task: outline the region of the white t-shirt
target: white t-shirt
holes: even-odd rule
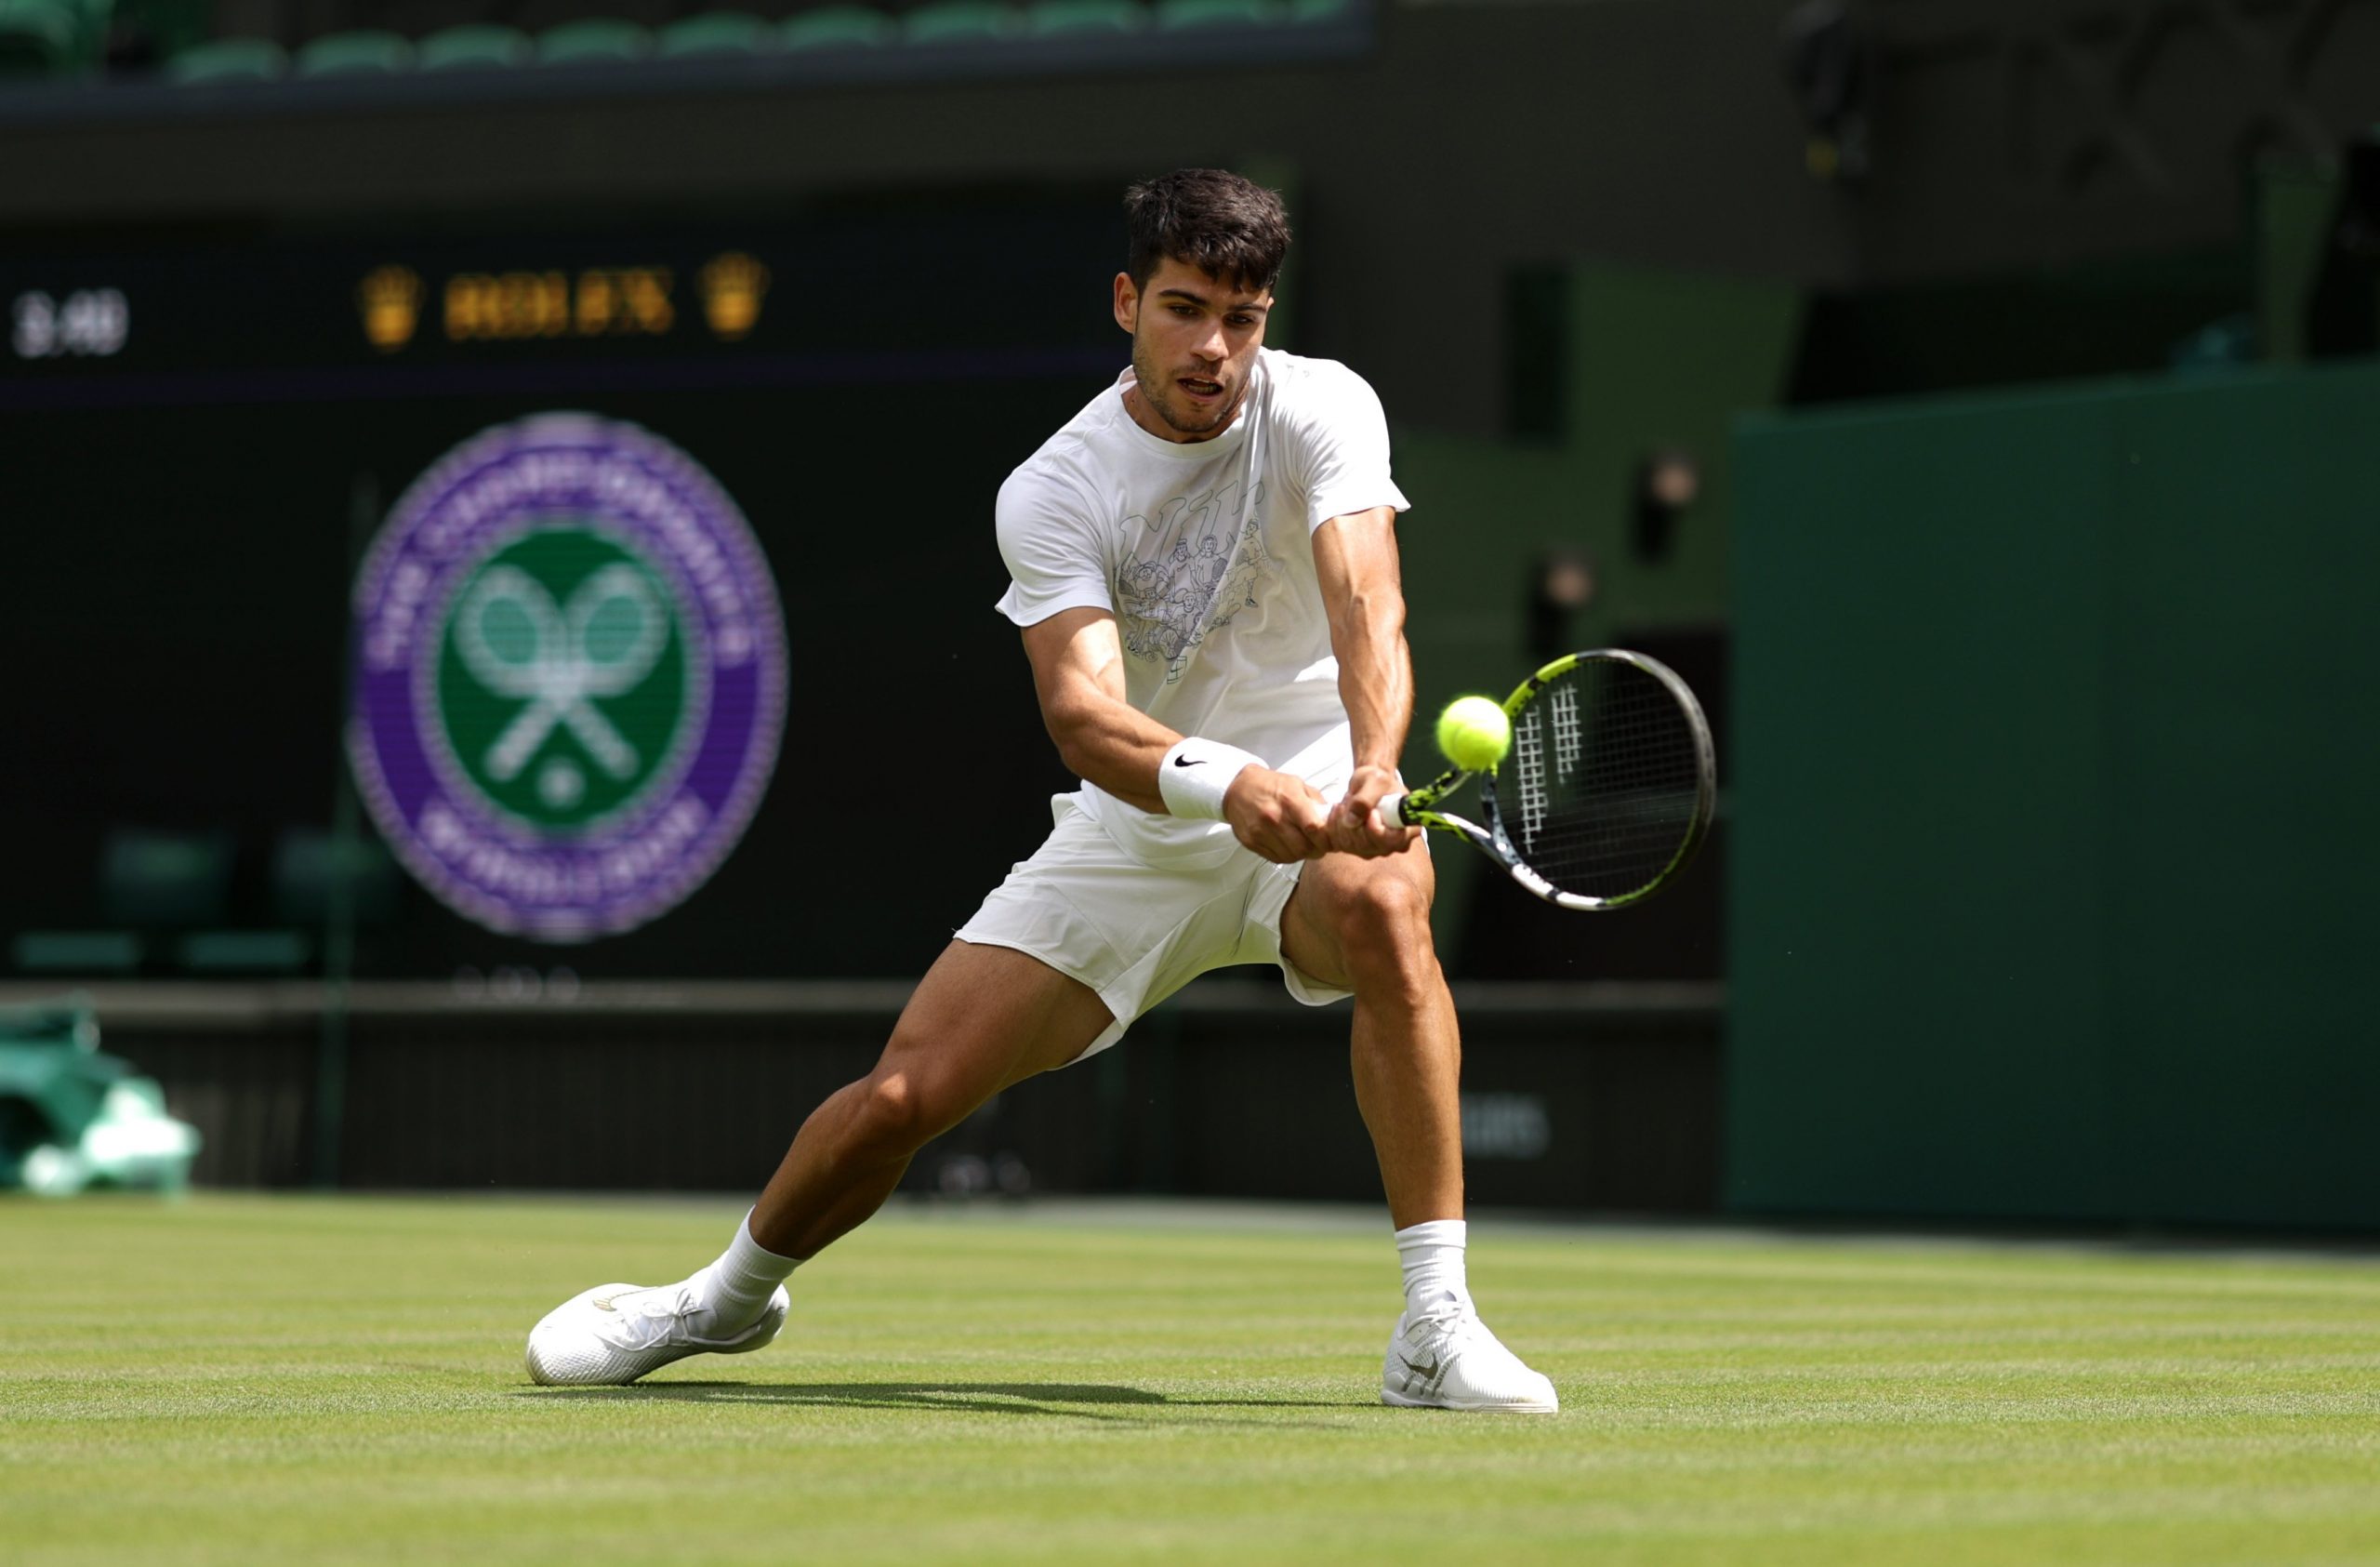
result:
[[[1339,363],[1260,349],[1247,398],[1229,430],[1206,442],[1172,443],[1143,431],[1124,406],[1130,368],[1011,474],[997,499],[998,543],[1013,581],[997,607],[1021,628],[1078,605],[1110,609],[1118,622],[1130,703],[1175,731],[1239,746],[1284,771],[1321,766],[1331,748],[1320,743],[1347,723],[1310,537],[1328,519],[1388,504],[1403,511],[1409,504],[1391,479],[1388,434],[1378,397],[1362,378]],[[1227,825],[1144,812],[1088,783],[1071,800],[1130,851],[1151,863],[1225,858],[1233,843]]]

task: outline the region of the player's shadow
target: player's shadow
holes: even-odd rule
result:
[[[1163,1412],[1215,1409],[1328,1410],[1378,1407],[1368,1403],[1307,1398],[1187,1397],[1124,1386],[1091,1384],[933,1382],[786,1384],[703,1381],[678,1381],[628,1387],[522,1388],[518,1396],[541,1399],[629,1402],[660,1401],[803,1405],[1139,1423],[1163,1419]],[[1260,1423],[1280,1425],[1278,1417]]]

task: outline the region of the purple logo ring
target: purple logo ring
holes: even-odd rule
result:
[[[484,431],[439,460],[404,493],[369,551],[355,589],[355,701],[347,741],[359,789],[379,830],[407,870],[451,908],[492,930],[554,943],[628,931],[667,911],[699,887],[735,845],[766,788],[781,744],[786,679],[782,613],[766,562],[742,514],[711,477],[677,447],[632,425],[558,412]]]

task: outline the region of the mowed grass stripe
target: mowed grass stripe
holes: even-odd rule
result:
[[[741,1211],[729,1203],[204,1197],[171,1206],[127,1200],[0,1204],[0,1272],[20,1307],[0,1340],[0,1557],[29,1563],[585,1561],[591,1553],[663,1561],[1348,1561],[1450,1555],[1492,1562],[2380,1562],[2380,1267],[2368,1258],[2170,1254],[1481,1225],[1473,1274],[1491,1321],[1563,1389],[1560,1417],[1484,1419],[1384,1410],[1376,1403],[1379,1347],[1396,1310],[1393,1254],[1369,1227],[1276,1213],[895,1210],[797,1276],[794,1326],[760,1355],[682,1362],[637,1390],[534,1389],[520,1372],[520,1340],[545,1308],[592,1282],[672,1279],[713,1254]]]

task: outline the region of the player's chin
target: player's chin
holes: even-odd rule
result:
[[[1204,433],[1221,427],[1236,409],[1237,397],[1227,388],[1207,396],[1195,395],[1186,387],[1179,389],[1180,395],[1170,400],[1172,405],[1167,411],[1168,421],[1185,432]]]

